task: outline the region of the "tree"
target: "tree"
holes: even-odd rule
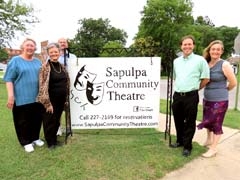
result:
[[[194,25],[191,27],[195,30],[192,30],[195,32],[194,35],[196,41],[195,48],[194,50],[196,54],[198,54],[202,55],[204,48],[206,48],[210,42],[214,40],[219,39],[220,34],[218,33],[220,32],[215,29],[217,28],[207,25]]]
[[[103,46],[102,51],[99,55],[101,57],[122,57],[127,56],[127,52],[125,50],[124,46],[120,43],[117,41],[110,41],[108,42]]]
[[[158,43],[161,46],[159,47],[160,51],[159,55],[162,59],[162,67],[164,70],[169,69],[170,62],[176,57],[176,54],[179,50],[179,40],[181,36],[186,35],[186,32],[189,28],[194,22],[193,16],[191,15],[192,11],[193,3],[189,0],[148,0],[146,5],[142,13],[143,14],[137,35],[135,39],[143,38],[151,36],[154,42]]]
[[[231,54],[233,51],[234,45],[234,41],[236,37],[240,31],[237,27],[232,27],[220,26],[222,27],[218,27],[217,26],[216,31],[219,31],[220,36],[219,39],[223,41],[224,45],[224,51],[223,58],[227,58],[232,55]]]
[[[0,62],[6,61],[8,58],[8,54],[5,49],[0,49]]]
[[[10,47],[10,43],[13,39],[17,38],[17,34],[20,33],[24,34],[28,34],[28,25],[31,25],[39,22],[38,18],[34,16],[34,9],[30,6],[25,5],[27,4],[22,4],[20,0],[16,2],[13,0],[0,0],[0,46],[4,46],[9,45]]]
[[[194,30],[195,34],[194,34],[196,41],[195,51],[197,54],[201,54],[203,53],[203,49],[207,47],[211,41],[215,40],[219,40],[223,41],[224,45],[224,53],[222,57],[225,59],[232,55],[231,54],[233,50],[234,44],[234,40],[240,31],[237,27],[229,27],[223,26],[219,27],[215,27],[207,25],[195,25],[193,26]]]
[[[104,19],[100,18],[96,20],[91,18],[89,19],[83,18],[85,19],[80,19],[78,25],[79,23],[80,27],[77,31],[78,31],[74,38],[70,43],[70,48],[74,49],[75,52],[72,52],[75,54],[79,57],[98,57],[104,45],[110,41],[115,41],[119,43],[124,46],[126,43],[127,33],[124,31],[111,26],[110,23],[109,19]]]
[[[197,25],[206,25],[214,27],[215,26],[211,19],[207,16],[203,17],[204,16],[198,16],[194,23]]]
[[[150,57],[157,56],[159,53],[159,43],[154,41],[152,37],[151,36],[147,36],[149,37],[136,39],[134,43],[131,47],[131,48],[135,49],[134,53],[135,52],[133,56],[138,56],[142,57],[140,56]]]

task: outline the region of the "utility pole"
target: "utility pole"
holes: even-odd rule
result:
[[[234,52],[235,50],[234,54],[238,56],[234,58],[237,58],[236,62],[237,64],[237,69],[236,73],[237,71],[236,77],[237,75],[237,83],[235,99],[235,105],[234,110],[237,110],[238,106],[238,100],[239,96],[238,98],[239,92],[239,85],[240,77],[239,70],[240,52],[240,32],[235,39],[234,42]]]

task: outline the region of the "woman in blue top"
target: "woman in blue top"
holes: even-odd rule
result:
[[[41,104],[36,102],[36,98],[38,93],[39,83],[39,78],[38,76],[41,65],[41,61],[33,56],[36,49],[36,42],[32,39],[28,38],[23,41],[21,47],[22,53],[18,56],[13,57],[8,64],[7,69],[4,76],[4,81],[6,82],[6,86],[8,95],[7,107],[12,110],[14,123],[15,128],[18,139],[20,143],[24,148],[26,152],[30,152],[34,151],[33,145],[42,146],[44,143],[39,137],[41,126],[42,121],[41,114],[43,107]]]
[[[220,139],[221,135],[223,133],[222,126],[225,114],[228,108],[228,91],[232,89],[236,86],[237,82],[236,78],[230,63],[226,61],[221,59],[221,55],[223,54],[224,48],[222,41],[218,40],[214,40],[216,41],[211,42],[208,46],[204,51],[204,56],[207,61],[210,68],[210,82],[206,86],[204,90],[203,107],[203,121],[198,125],[198,129],[207,128],[207,139],[204,145],[209,147],[208,151],[201,156],[206,157],[211,157],[216,155],[217,151],[216,147]]]

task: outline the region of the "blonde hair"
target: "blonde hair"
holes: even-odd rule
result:
[[[26,42],[29,41],[33,42],[35,46],[35,52],[37,50],[37,46],[36,41],[31,38],[26,38],[22,43],[20,46],[20,49],[23,50],[23,47]]]
[[[211,61],[211,57],[209,52],[212,46],[216,44],[220,44],[222,47],[222,51],[224,51],[224,46],[222,41],[220,40],[215,40],[213,41],[205,48],[203,52],[203,57],[208,61],[206,62],[210,62]]]

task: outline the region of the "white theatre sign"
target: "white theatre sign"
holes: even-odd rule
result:
[[[71,121],[72,129],[100,129],[123,128],[154,128],[158,127],[159,123],[160,86],[160,57],[125,57],[123,58],[78,58],[78,63],[69,63],[69,72],[71,84],[70,89],[70,103]]]

